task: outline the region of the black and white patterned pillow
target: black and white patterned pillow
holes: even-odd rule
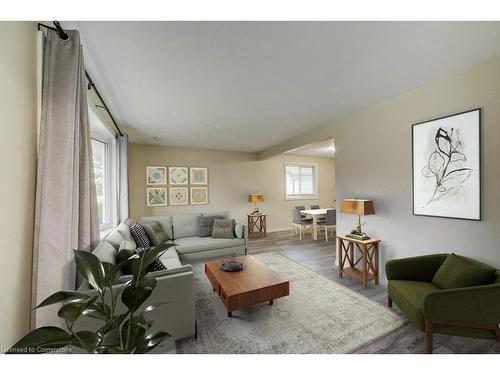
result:
[[[149,248],[151,245],[150,240],[141,224],[136,223],[130,226],[130,231],[136,243],[138,249],[139,248]]]

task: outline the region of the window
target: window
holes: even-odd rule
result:
[[[91,142],[95,182],[96,186],[99,226],[102,237],[106,235],[113,227],[117,225],[117,218],[116,185],[116,140],[114,136],[103,123],[89,105],[89,120],[91,132]]]
[[[107,209],[109,204],[107,197],[107,195],[109,188],[107,181],[108,164],[107,159],[107,144],[93,137],[91,141],[92,147],[93,163],[97,197],[98,215],[100,227],[110,223],[109,217],[109,213]]]
[[[317,180],[318,168],[317,164],[301,163],[285,163],[285,199],[289,200],[298,199],[310,199],[318,197],[317,186]]]

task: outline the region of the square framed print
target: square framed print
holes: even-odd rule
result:
[[[193,185],[208,185],[208,168],[206,167],[191,167],[189,168],[190,176],[190,184]]]
[[[413,214],[417,215],[474,220],[481,220],[481,109],[472,110],[412,125],[413,203]]]
[[[149,185],[166,185],[166,167],[148,166],[146,168],[146,184]]]
[[[147,201],[147,206],[151,207],[158,206],[166,206],[167,204],[167,188],[148,188],[146,189]]]
[[[190,187],[190,201],[191,205],[201,205],[208,204],[209,200],[208,199],[208,187]]]
[[[188,167],[169,167],[169,185],[187,185],[188,183]]]
[[[176,187],[174,188],[169,188],[169,197],[170,205],[173,206],[184,205],[188,205],[189,203],[188,192],[188,188],[186,187]]]

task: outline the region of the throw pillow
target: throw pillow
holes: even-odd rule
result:
[[[142,225],[137,223],[136,223],[131,226],[130,227],[130,231],[136,243],[138,249],[139,248],[149,248],[151,245],[149,238],[146,233]]]
[[[442,289],[451,289],[456,288],[478,286],[492,283],[495,276],[495,269],[491,267],[471,262],[454,254],[448,254],[446,258],[434,276],[432,283]]]
[[[142,225],[146,233],[153,245],[157,246],[167,241],[168,240],[168,236],[167,235],[163,230],[160,224],[156,221],[146,223],[142,223]]]
[[[156,259],[154,262],[149,265],[146,272],[151,272],[156,271],[163,270],[167,269],[162,263],[160,259]],[[139,253],[147,249],[148,248],[137,248],[136,252]]]
[[[198,237],[209,237],[212,235],[213,227],[215,219],[224,219],[224,217],[218,215],[212,216],[204,216],[202,215],[197,218],[198,224]]]
[[[215,218],[213,227],[212,238],[225,238],[232,239],[234,238],[234,234],[235,220],[233,219],[229,220],[225,219],[216,219]]]
[[[244,225],[240,223],[236,223],[235,226],[235,236],[240,239],[242,239],[244,236]]]

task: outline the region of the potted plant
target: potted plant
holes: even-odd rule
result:
[[[171,335],[165,332],[149,332],[153,322],[147,320],[147,313],[165,303],[149,305],[139,311],[139,309],[151,295],[157,283],[155,278],[147,275],[147,267],[166,251],[166,247],[159,246],[144,250],[115,265],[101,261],[92,253],[74,250],[77,269],[94,290],[90,293],[83,293],[76,291],[60,291],[53,294],[40,303],[36,308],[40,308],[57,303],[62,303],[57,315],[65,321],[66,329],[53,326],[40,327],[30,332],[16,343],[7,353],[41,353],[67,347],[75,347],[89,353],[148,353]],[[82,317],[92,318],[102,321],[100,328],[95,331],[79,331],[74,329],[74,323]],[[131,266],[133,278],[120,288],[112,288],[118,271],[124,267],[128,262]],[[115,311],[119,298],[127,309],[120,314]]]

